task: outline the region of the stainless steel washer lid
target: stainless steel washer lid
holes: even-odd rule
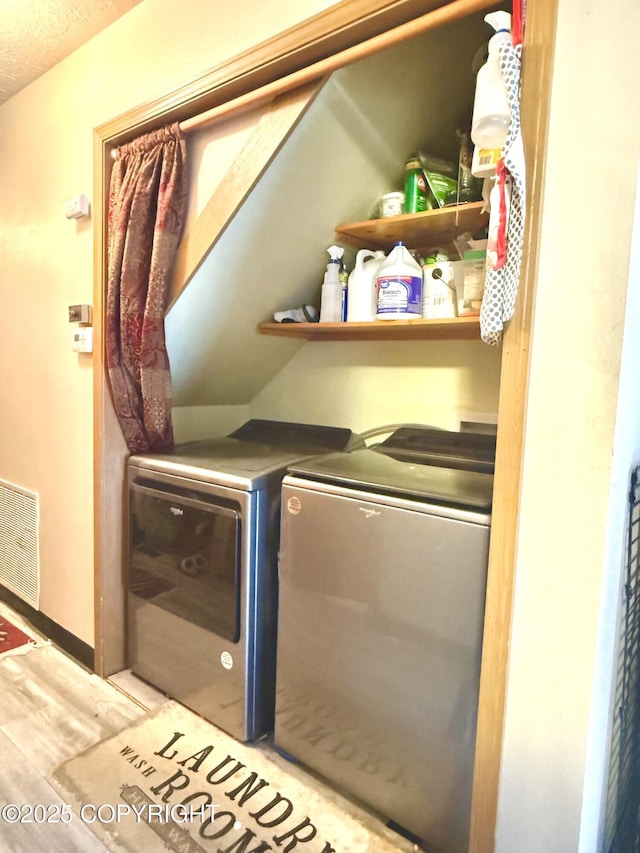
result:
[[[207,482],[215,482],[244,490],[254,490],[262,487],[272,475],[285,471],[289,465],[302,458],[355,445],[359,440],[349,429],[253,419],[249,421],[229,436],[195,441],[177,445],[173,451],[165,454],[146,454],[129,457],[129,465]]]
[[[495,439],[490,436],[470,436],[468,441],[459,438],[465,434],[425,429],[424,435],[418,437],[416,428],[411,428],[412,436],[407,435],[407,430],[398,430],[399,435],[374,448],[358,449],[350,453],[332,454],[306,459],[293,463],[289,468],[290,474],[361,489],[379,491],[410,496],[427,501],[488,512],[491,508],[493,488],[493,467],[491,447],[495,453]]]

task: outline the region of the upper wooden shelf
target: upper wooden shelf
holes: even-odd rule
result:
[[[479,339],[479,316],[465,316],[450,319],[400,320],[382,320],[367,322],[329,323],[285,323],[267,322],[259,325],[258,330],[264,334],[277,335],[310,340],[328,341],[349,340],[418,340],[441,339]]]
[[[488,212],[483,212],[484,202],[480,201],[423,212],[339,225],[336,230],[337,240],[357,248],[383,249],[388,250],[398,241],[402,241],[410,248],[418,250],[432,249],[450,244],[458,234],[468,231],[473,234],[488,223]]]

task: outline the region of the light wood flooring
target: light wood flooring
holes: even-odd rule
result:
[[[60,765],[92,746],[116,734],[150,712],[157,710],[170,701],[167,697],[126,671],[103,681],[52,644],[6,604],[0,600],[0,614],[35,640],[35,646],[22,647],[0,655],[0,853],[106,853],[109,849],[91,830],[91,823],[85,823],[66,806],[54,774]],[[401,853],[419,848],[398,838],[397,851]],[[16,806],[30,822],[15,821]],[[305,771],[294,766],[291,771],[294,776],[306,777]],[[375,850],[367,844],[348,849]],[[318,780],[306,783],[322,788]],[[355,806],[361,818],[365,814]]]
[[[77,819],[65,819],[61,810],[63,804],[52,779],[53,772],[60,764],[98,742],[112,735],[167,700],[164,696],[125,672],[110,683],[91,673],[50,643],[1,601],[0,613],[36,640],[36,647],[23,647],[0,655],[0,850],[4,853],[99,853],[108,850],[86,825]],[[12,823],[15,808],[4,814],[7,804],[23,807],[22,817],[32,821]],[[37,803],[49,810],[34,810]]]

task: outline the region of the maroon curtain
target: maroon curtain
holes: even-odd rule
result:
[[[186,148],[184,136],[176,124],[143,136],[117,149],[110,183],[108,225],[108,274],[105,325],[106,361],[114,407],[130,452],[159,451],[173,448],[171,416],[172,395],[170,369],[165,345],[164,320],[168,292],[186,211]]]

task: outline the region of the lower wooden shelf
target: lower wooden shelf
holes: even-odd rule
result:
[[[479,316],[465,316],[448,319],[385,320],[366,322],[332,323],[286,323],[266,322],[258,325],[258,331],[263,334],[284,336],[319,341],[360,340],[415,340],[448,339],[455,340],[480,338]]]

